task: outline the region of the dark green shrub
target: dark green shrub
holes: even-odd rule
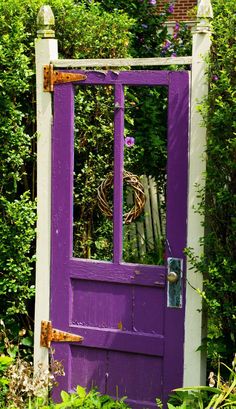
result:
[[[235,351],[236,331],[236,283],[235,279],[236,261],[236,168],[235,154],[236,150],[235,126],[236,106],[235,87],[236,83],[235,68],[235,53],[236,49],[234,36],[236,23],[235,4],[234,0],[213,0],[214,18],[212,23],[213,31],[211,53],[209,61],[209,67],[208,78],[210,82],[209,95],[201,108],[207,128],[207,149],[206,192],[200,192],[200,200],[199,211],[205,214],[205,236],[201,241],[206,250],[200,259],[191,254],[192,262],[198,270],[202,272],[204,277],[204,290],[202,294],[208,310],[209,324],[208,337],[206,341],[208,346],[208,354],[211,359],[220,355],[226,362],[230,362]]]

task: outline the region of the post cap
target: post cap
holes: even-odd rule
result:
[[[53,12],[50,6],[48,5],[42,5],[40,9],[37,16],[37,26],[38,28],[37,33],[38,37],[47,38],[51,38],[55,37],[55,30],[54,32],[53,27],[55,24],[55,20]]]
[[[213,11],[211,3],[211,0],[200,0],[198,5],[197,12],[197,18],[199,19],[203,19],[207,18],[207,19],[211,18],[212,20],[213,16]]]

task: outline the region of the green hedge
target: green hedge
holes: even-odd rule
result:
[[[236,50],[235,39],[236,16],[235,11],[235,0],[213,0],[214,18],[212,24],[213,32],[208,77],[210,85],[208,98],[201,107],[205,123],[207,127],[207,145],[206,149],[207,159],[206,182],[206,192],[200,192],[200,200],[199,211],[205,214],[205,236],[202,240],[202,244],[205,248],[205,252],[200,259],[192,256],[193,264],[203,273],[204,281],[204,289],[203,296],[206,302],[209,319],[207,345],[209,358],[216,359],[219,355],[227,362],[231,362],[235,351],[236,331],[236,282],[235,278],[236,270],[236,142],[235,133],[236,103],[235,84],[236,80],[235,69],[235,54]]]

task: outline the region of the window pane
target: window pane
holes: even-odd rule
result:
[[[73,256],[81,258],[101,260],[112,260],[113,252],[113,227],[112,218],[106,216],[106,210],[101,210],[98,205],[98,189],[102,182],[113,169],[113,138],[114,128],[113,124],[114,116],[113,88],[110,86],[87,86],[85,87],[77,87],[75,95],[75,120],[74,161],[74,205],[73,210],[74,214],[73,233]],[[112,207],[113,195],[112,186],[107,193],[108,206]]]
[[[126,87],[125,98],[125,133],[124,138],[125,150],[124,169],[128,172],[128,177],[124,179],[123,211],[124,215],[123,254],[124,261],[145,264],[164,264],[165,233],[166,209],[166,181],[167,177],[166,173],[167,155],[167,89],[164,87]]]

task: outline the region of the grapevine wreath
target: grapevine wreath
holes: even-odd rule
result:
[[[133,222],[142,212],[144,208],[146,200],[143,186],[138,176],[135,175],[128,171],[124,170],[123,175],[123,179],[127,184],[133,188],[134,196],[134,205],[129,211],[124,214],[124,224],[129,224]],[[109,190],[113,184],[113,176],[114,178],[113,172],[110,172],[104,180],[100,185],[97,190],[98,196],[98,205],[103,214],[109,218],[112,218],[113,214],[112,210],[108,202],[107,195]]]

